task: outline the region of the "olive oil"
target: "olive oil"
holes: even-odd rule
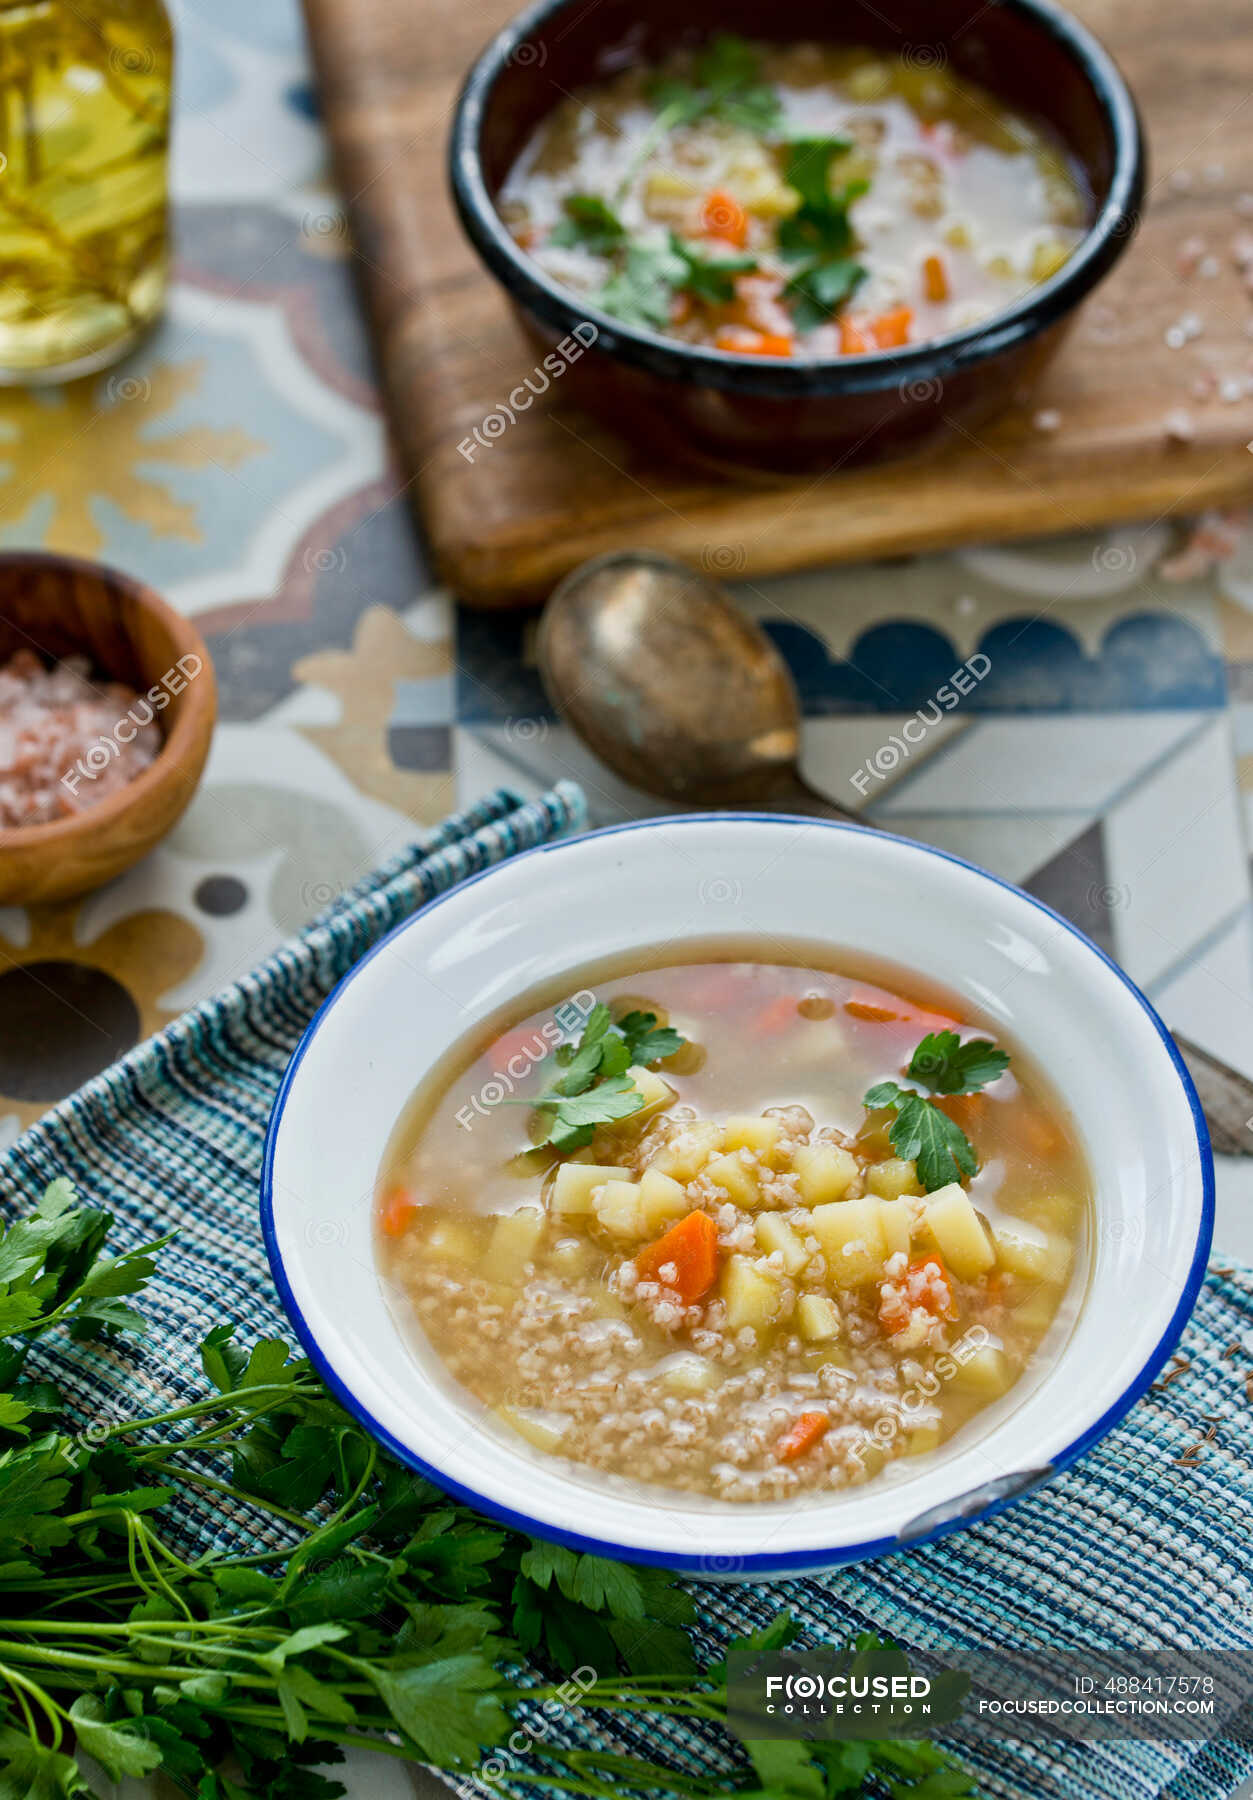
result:
[[[128,350],[160,312],[167,276],[167,171],[173,35],[162,0],[0,0],[0,382],[61,380],[104,367]]]

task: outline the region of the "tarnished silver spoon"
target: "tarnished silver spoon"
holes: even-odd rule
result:
[[[718,583],[663,553],[622,551],[589,560],[565,578],[550,597],[539,627],[537,658],[547,693],[560,716],[616,774],[640,789],[688,807],[728,809],[747,806],[872,825],[810,787],[799,768],[800,708],[788,668],[767,635],[732,603]],[[1175,1037],[1199,1092],[1216,1152],[1253,1155],[1253,1082],[1187,1040]]]
[[[672,558],[655,552],[617,552],[587,561],[563,580],[548,601],[539,629],[538,660],[545,685],[556,710],[605,763],[632,785],[682,804],[700,807],[759,806],[859,822],[855,815],[810,788],[798,769],[800,710],[789,670],[769,638],[734,606],[719,585]]]

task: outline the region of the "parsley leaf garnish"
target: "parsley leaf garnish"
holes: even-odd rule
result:
[[[888,1136],[897,1156],[915,1162],[920,1181],[928,1192],[976,1174],[978,1163],[974,1148],[961,1128],[932,1100],[891,1080],[876,1084],[865,1093],[863,1103],[870,1109],[891,1108],[897,1112]],[[997,1079],[1009,1065],[1009,1055],[984,1038],[962,1042],[953,1030],[927,1034],[915,1049],[907,1069],[908,1076],[939,1095],[972,1094]]]
[[[830,182],[830,165],[852,147],[849,140],[832,136],[795,138],[788,144],[784,172],[787,183],[801,196],[798,210],[780,223],[778,238],[780,252],[796,266],[783,293],[799,330],[809,330],[828,321],[847,300],[865,277],[866,271],[850,253],[855,243],[848,209],[868,189],[865,180],[851,181],[833,191]]]
[[[898,1156],[915,1163],[923,1187],[930,1192],[976,1173],[977,1159],[972,1145],[960,1127],[928,1099],[889,1081],[873,1086],[864,1097],[864,1104],[872,1108],[895,1107],[896,1116],[889,1133],[892,1146]]]
[[[777,91],[761,79],[760,60],[752,46],[734,34],[720,34],[694,59],[690,79],[677,76],[658,78],[651,86],[650,97],[668,129],[710,117],[765,135],[777,129],[783,112]]]
[[[710,255],[671,232],[665,244],[626,243],[624,265],[611,277],[597,297],[600,307],[627,323],[660,327],[669,322],[673,294],[683,290],[708,303],[723,304],[734,298],[734,276],[757,267],[752,254]]]
[[[551,244],[583,248],[593,254],[604,255],[617,250],[625,241],[626,231],[619,218],[602,198],[591,194],[577,193],[566,196],[563,203],[566,216],[553,230],[548,240]]]
[[[653,245],[631,242],[626,245],[624,265],[611,277],[595,298],[601,307],[625,323],[654,327],[668,324],[673,293],[684,273],[684,265],[669,245]]]
[[[963,1043],[953,1030],[945,1030],[925,1037],[915,1049],[907,1071],[910,1077],[939,1094],[954,1095],[976,1092],[998,1078],[1009,1067],[1009,1054],[986,1039],[975,1039]]]
[[[517,1102],[552,1116],[546,1134],[537,1141],[565,1153],[591,1142],[596,1126],[629,1117],[644,1106],[645,1100],[628,1071],[633,1066],[649,1066],[674,1054],[686,1041],[674,1029],[659,1026],[655,1014],[634,1009],[615,1025],[609,1007],[600,1001],[591,1009],[578,1043],[561,1045],[554,1058],[560,1072],[537,1098]]]
[[[701,300],[714,304],[725,304],[734,298],[734,276],[754,269],[758,264],[751,253],[708,255],[701,248],[684,242],[672,232],[670,240],[671,252],[683,263],[683,273],[675,285]]]

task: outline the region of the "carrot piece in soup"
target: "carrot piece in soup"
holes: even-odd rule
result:
[[[1030,1152],[1043,1156],[1055,1153],[1062,1147],[1062,1140],[1057,1130],[1041,1112],[1031,1108],[1020,1117],[1020,1136],[1023,1143]]]
[[[636,1270],[641,1279],[660,1283],[674,1292],[686,1305],[698,1301],[713,1288],[718,1272],[717,1229],[712,1219],[704,1212],[694,1211],[674,1225],[660,1238],[640,1252],[636,1259]],[[673,1270],[673,1278],[660,1272],[668,1266]]]
[[[380,1214],[380,1228],[387,1237],[397,1237],[403,1234],[418,1210],[418,1203],[412,1193],[402,1186],[397,1185],[388,1189],[384,1196]]]
[[[887,1334],[894,1335],[906,1329],[916,1308],[921,1308],[937,1319],[954,1320],[958,1317],[951,1279],[939,1255],[929,1255],[911,1264],[900,1282],[884,1282],[879,1317],[880,1325]]]
[[[923,287],[926,299],[936,304],[950,299],[950,290],[947,273],[943,260],[938,254],[932,253],[925,257],[923,263]]]
[[[793,349],[792,339],[780,334],[730,326],[719,328],[715,338],[716,348],[739,354],[791,357]]]
[[[865,335],[859,324],[845,318],[837,320],[840,338],[840,354],[849,355],[867,353],[872,347],[871,342]]]
[[[798,1458],[820,1441],[830,1427],[829,1415],[819,1412],[807,1412],[799,1416],[785,1431],[776,1444],[775,1455],[778,1462],[790,1462]]]
[[[906,306],[900,306],[871,320],[869,328],[877,348],[885,349],[905,346],[909,341],[909,334],[913,316],[912,309]]]
[[[796,1022],[798,1017],[797,1002],[793,996],[784,994],[777,996],[765,1005],[755,1018],[753,1024],[754,1035],[762,1037],[774,1036]]]
[[[743,249],[747,242],[749,224],[748,213],[728,191],[719,189],[711,192],[706,199],[702,211],[702,230],[704,234]]]
[[[868,993],[858,992],[848,998],[844,1003],[844,1010],[853,1017],[873,1022],[888,1022],[902,1019],[906,1015],[895,1005],[889,1005]]]

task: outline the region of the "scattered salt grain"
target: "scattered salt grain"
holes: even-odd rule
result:
[[[1186,445],[1191,443],[1195,436],[1195,426],[1189,414],[1179,408],[1167,414],[1163,421],[1163,430],[1167,442],[1176,445]]]
[[[1036,411],[1031,422],[1036,430],[1045,433],[1052,433],[1057,431],[1062,423],[1062,414],[1056,409],[1049,408]]]
[[[1167,346],[1178,350],[1202,334],[1204,324],[1198,314],[1190,312],[1182,315],[1175,323],[1168,327],[1164,335]]]

